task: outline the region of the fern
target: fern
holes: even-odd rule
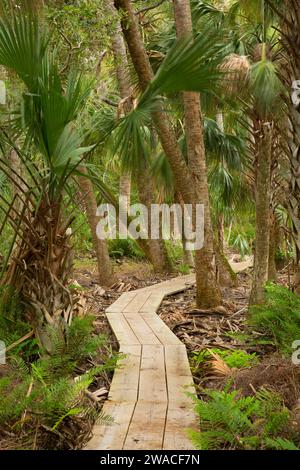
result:
[[[216,348],[211,349],[205,349],[194,353],[192,360],[192,366],[195,370],[206,362],[210,360],[212,356],[211,352],[219,355],[227,365],[231,368],[248,368],[254,366],[260,361],[255,353],[249,354],[243,350],[238,349],[234,350],[224,350]]]
[[[86,399],[84,392],[100,375],[114,370],[119,358],[118,354],[107,357],[107,351],[103,358],[102,363],[79,376],[75,372],[84,359],[92,357],[99,352],[99,347],[103,347],[106,341],[104,337],[93,336],[93,317],[87,317],[83,319],[75,319],[71,327],[67,328],[67,342],[62,341],[54,330],[48,329],[55,346],[55,353],[51,356],[42,356],[30,364],[20,357],[14,356],[9,358],[9,374],[0,380],[0,425],[8,425],[16,430],[21,425],[23,413],[26,411],[27,420],[34,423],[36,419],[50,430],[57,431],[67,419],[71,419],[77,416],[92,420],[101,419],[101,415],[98,409],[90,405]]]
[[[271,283],[266,286],[266,303],[262,305],[255,305],[250,308],[250,312],[249,325],[265,334],[266,338],[272,340],[278,349],[283,353],[290,356],[292,352],[292,343],[296,340],[300,338],[300,297],[296,295],[283,286],[277,285]]]
[[[286,439],[281,437],[281,433],[289,433],[290,414],[288,410],[283,404],[280,396],[264,390],[258,393],[254,396],[246,397],[240,396],[238,391],[228,391],[204,390],[207,401],[196,399],[196,411],[199,416],[201,432],[190,431],[190,436],[196,448],[202,450],[233,449],[261,449],[270,448],[277,449],[290,446],[296,448],[296,444]]]

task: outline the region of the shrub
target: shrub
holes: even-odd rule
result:
[[[75,318],[66,332],[68,341],[62,341],[54,330],[49,333],[53,335],[53,344],[55,344],[55,353],[50,356],[41,356],[31,363],[27,363],[13,350],[14,355],[8,355],[8,372],[0,381],[0,426],[8,426],[16,431],[23,426],[26,413],[26,425],[45,426],[53,430],[59,428],[65,420],[69,417],[78,415],[96,419],[99,414],[99,410],[87,400],[83,392],[101,375],[113,371],[117,363],[118,355],[110,355],[108,350],[103,354],[102,363],[99,359],[100,366],[90,368],[87,372],[83,373],[83,361],[89,360],[101,351],[107,342],[104,336],[93,335],[93,318],[89,317]]]
[[[296,295],[283,286],[271,283],[266,285],[266,302],[261,305],[255,305],[250,308],[249,325],[256,329],[270,339],[283,354],[290,355],[292,352],[292,343],[296,340],[300,340],[300,297]]]
[[[238,349],[234,350],[223,350],[216,348],[210,349],[212,350],[206,349],[195,353],[192,360],[194,368],[201,366],[204,362],[209,361],[212,357],[211,352],[218,354],[228,367],[233,368],[247,368],[251,367],[259,362],[258,356],[254,353],[249,354],[243,350]]]
[[[201,432],[190,431],[190,436],[197,449],[204,450],[233,449],[243,449],[247,450],[262,449],[297,450],[298,442],[294,442],[295,437],[290,426],[290,412],[283,404],[280,396],[264,390],[259,392],[255,396],[245,397],[240,396],[238,391],[219,391],[203,390],[208,401],[196,399],[196,411],[199,416]]]

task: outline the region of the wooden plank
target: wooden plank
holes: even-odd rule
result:
[[[85,448],[87,450],[122,450],[123,448],[126,437],[134,410],[135,406],[134,402],[127,403],[123,401],[118,403],[109,401],[107,401],[103,408],[103,413],[108,416],[110,416],[114,421],[110,424],[96,424],[93,429],[93,436]]]
[[[151,294],[146,301],[139,311],[141,313],[155,313],[158,309],[164,297],[164,295],[161,291],[157,291],[152,293]]]
[[[141,346],[135,346],[121,345],[120,350],[121,353],[126,354],[126,357],[119,362],[117,370],[115,370],[109,393],[109,397],[111,401],[118,402],[116,401],[136,402],[138,397],[139,380],[140,374],[141,350]]]
[[[135,408],[124,445],[124,450],[158,450],[162,449],[167,408],[167,403],[147,402],[138,402]]]
[[[123,294],[111,305],[106,309],[107,314],[108,313],[117,313],[122,311],[122,309],[126,307],[137,295],[137,291],[132,291]]]
[[[188,436],[188,430],[194,430],[199,431],[199,424],[196,415],[192,409],[187,406],[177,406],[169,405],[167,413],[166,424],[163,445],[163,450],[193,450],[194,448],[193,444]]]
[[[193,449],[184,429],[197,429],[198,425],[191,398],[186,391],[195,392],[185,347],[155,313],[164,296],[181,291],[194,282],[194,274],[173,279],[154,286],[123,294],[106,312],[107,317],[120,345],[120,351],[128,355],[122,361],[121,367],[115,371],[110,390],[110,398],[104,406],[103,412],[115,419],[112,425],[102,424],[94,426],[94,436],[85,448],[104,450],[152,450],[157,449],[184,450]]]
[[[121,343],[124,345],[140,345],[140,342],[132,330],[130,326],[124,316],[120,313],[107,313],[106,315],[112,329],[116,337],[119,344]]]
[[[161,343],[165,345],[182,345],[181,341],[177,337],[157,315],[158,314],[145,313],[141,313],[142,317],[153,331]]]
[[[157,338],[152,330],[138,312],[134,313],[124,313],[123,315],[141,344],[148,345],[161,344],[158,338]]]
[[[151,294],[151,292],[145,293],[141,292],[143,293],[137,293],[137,294],[122,310],[123,313],[138,312],[143,306]]]
[[[140,378],[138,400],[142,401],[157,402],[168,402],[164,353],[164,349],[163,345],[143,345],[142,350],[142,354],[140,370]]]
[[[192,406],[192,399],[186,394],[191,393],[195,394],[195,389],[185,346],[182,344],[178,346],[170,345],[165,345],[165,358],[168,392],[168,398],[170,403],[177,403],[179,407],[180,405]]]

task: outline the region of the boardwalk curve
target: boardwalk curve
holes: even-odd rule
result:
[[[156,285],[122,294],[119,299],[106,310],[106,315],[119,344],[120,351],[126,355],[119,368],[115,371],[110,390],[109,398],[103,408],[103,412],[113,418],[113,424],[94,425],[92,438],[86,446],[86,450],[189,450],[194,448],[187,436],[187,429],[197,429],[197,418],[193,410],[193,402],[187,392],[195,393],[192,376],[185,346],[171,331],[156,313],[164,297],[184,290],[196,281],[194,275],[176,277]]]

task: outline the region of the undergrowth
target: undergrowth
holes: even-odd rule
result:
[[[15,442],[14,446],[22,448],[32,448],[32,441],[28,438],[34,428],[35,440],[39,441],[41,433],[46,441],[41,444],[41,448],[74,448],[68,441],[76,439],[76,432],[70,433],[68,426],[76,428],[75,420],[80,423],[77,432],[82,432],[81,426],[87,426],[87,423],[96,421],[97,419],[108,420],[109,418],[101,415],[101,407],[89,397],[88,388],[93,384],[97,385],[101,377],[105,377],[116,368],[118,356],[111,353],[110,349],[106,347],[107,339],[103,336],[93,335],[93,317],[88,316],[81,318],[74,318],[71,325],[66,329],[66,342],[56,335],[54,330],[49,329],[55,353],[50,356],[42,356],[35,339],[31,338],[18,347],[14,347],[7,355],[7,363],[0,376],[0,436],[2,431],[15,436]],[[24,321],[13,319],[12,311],[0,316],[1,339],[8,345],[18,335],[26,333],[28,329]],[[12,333],[13,325],[16,325],[16,332]],[[95,362],[100,365],[94,366],[93,357]]]
[[[293,342],[300,339],[300,297],[296,295],[288,289],[283,286],[270,283],[266,285],[266,300],[265,304],[252,306],[249,313],[249,325],[264,334],[265,338],[272,341],[280,352],[286,355],[291,355]]]
[[[241,369],[242,368],[249,368],[259,363],[259,359],[255,353],[248,354],[246,351],[240,349],[232,350],[224,350],[216,348],[211,349],[204,349],[200,351],[195,352],[192,358],[192,369],[196,370],[213,357],[212,353],[217,355],[226,363],[228,367]]]
[[[272,449],[281,450],[298,450],[299,440],[291,425],[291,418],[289,410],[285,407],[280,396],[265,390],[258,391],[255,396],[244,397],[240,396],[238,391],[220,391],[204,389],[206,401],[196,398],[196,409],[200,422],[200,432],[190,431],[190,436],[196,448],[202,450],[217,450],[221,449],[240,450]]]

